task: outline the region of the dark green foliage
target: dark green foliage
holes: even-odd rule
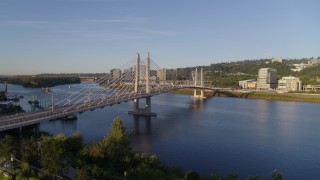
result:
[[[44,136],[41,138],[40,157],[40,163],[44,170],[49,173],[52,174],[56,174],[60,175],[67,167],[65,166],[66,150],[66,136],[62,135],[58,135],[53,138],[51,137]]]
[[[21,163],[20,168],[21,169],[19,173],[18,174],[15,179],[18,180],[24,180],[39,179],[35,177],[38,176],[35,173],[30,167],[31,166],[27,163]]]
[[[38,156],[38,144],[35,138],[31,137],[33,138],[23,140],[21,143],[20,148],[21,160],[28,163],[35,164],[37,162]]]
[[[59,85],[67,84],[80,83],[80,78],[78,77],[49,77],[29,76],[13,76],[11,77],[2,77],[1,76],[0,81],[5,81],[8,83],[13,84],[17,84],[21,85],[25,87],[32,87],[36,88],[43,87],[51,87]]]
[[[11,105],[6,108],[0,111],[0,115],[9,115],[19,113],[24,112],[24,111],[20,105]]]
[[[220,171],[214,170],[213,174],[212,175],[212,179],[215,180],[222,180],[223,179],[219,172]]]
[[[0,91],[0,101],[6,101],[7,99],[7,98],[4,91]]]
[[[124,126],[121,119],[118,116],[113,122],[110,135],[97,142],[95,142],[88,146],[84,148],[83,153],[83,158],[84,164],[94,164],[89,167],[89,173],[94,177],[107,178],[111,176],[112,174],[123,175],[124,171],[128,170],[130,167],[130,160],[132,155],[130,143],[128,135]]]
[[[184,178],[186,180],[199,180],[200,178],[199,174],[195,171],[191,171],[187,172]]]
[[[157,179],[168,179],[168,178],[165,167],[155,155],[151,155],[146,153],[135,153],[131,162],[132,164],[131,168],[127,173],[128,180],[129,179],[154,179],[151,177],[157,177]]]
[[[250,176],[246,179],[249,180],[259,180],[261,179],[257,176]]]
[[[276,170],[274,170],[274,172],[272,174],[272,180],[282,180],[282,176],[280,171]]]
[[[9,135],[5,135],[0,141],[0,156],[5,157],[8,161],[11,157],[11,155],[16,156],[18,155],[18,142],[14,137]]]
[[[226,179],[229,180],[238,180],[239,176],[238,178],[238,174],[232,173],[231,173],[227,175]]]
[[[85,167],[77,169],[77,175],[76,179],[79,180],[89,180],[91,179],[89,175],[89,170],[86,168]]]
[[[79,132],[74,132],[71,137],[69,137],[66,141],[66,152],[68,157],[71,162],[75,162],[72,164],[75,165],[77,159],[80,155],[82,149],[84,145],[83,142],[83,138]]]
[[[319,85],[320,83],[319,79],[320,77],[320,64],[318,64],[306,68],[299,72],[298,74],[300,78],[304,84]]]

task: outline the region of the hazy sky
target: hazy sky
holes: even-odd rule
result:
[[[202,0],[198,1],[194,0],[0,0],[0,74],[36,74],[40,73],[93,72],[107,72],[112,68],[120,67],[135,58],[137,51],[144,57],[149,50],[151,57],[161,67],[173,68],[200,65],[208,65],[218,62],[264,58],[267,49],[269,57],[283,57],[294,58],[320,56],[320,0],[285,1],[281,0]]]

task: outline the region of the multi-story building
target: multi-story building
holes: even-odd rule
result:
[[[168,81],[166,80],[172,81],[176,80],[177,74],[177,70],[173,69],[169,69],[163,68],[159,70],[158,69],[157,76],[160,81]]]
[[[121,69],[112,69],[110,72],[111,77],[115,79],[117,78],[121,78]]]
[[[260,90],[265,90],[276,89],[277,87],[277,73],[276,69],[268,68],[263,68],[259,70],[258,74],[257,85],[257,89]]]
[[[299,78],[294,77],[290,76],[288,77],[282,77],[282,79],[278,80],[278,86],[277,90],[286,92],[291,91],[298,91],[302,90],[302,83],[299,79]]]
[[[309,64],[302,63],[300,64],[293,64],[293,65],[295,68],[290,69],[295,72],[298,72],[311,65]]]
[[[256,80],[252,79],[251,80],[247,80],[239,81],[239,86],[243,89],[256,89],[256,84],[257,84]]]
[[[278,57],[277,58],[273,58],[271,61],[272,63],[277,62],[282,63],[283,61],[283,59]]]

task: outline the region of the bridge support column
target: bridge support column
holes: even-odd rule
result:
[[[146,104],[145,108],[139,108],[139,99],[135,99],[134,102],[134,111],[130,111],[128,112],[129,114],[147,116],[155,116],[158,114],[151,112],[151,97],[146,97]],[[146,63],[146,79],[145,88],[146,94],[149,94],[150,92],[149,82],[150,72],[150,58],[149,51],[147,56]],[[137,59],[136,71],[135,90],[135,92],[138,92],[139,85],[138,85],[140,77],[139,78],[140,66],[140,58],[139,53]]]
[[[204,87],[203,78],[203,68],[201,68],[201,87]],[[204,89],[201,89],[201,91],[200,98],[204,98]]]
[[[201,95],[197,95],[197,90],[195,87],[194,92],[194,93],[193,97],[196,98],[205,98],[204,94],[204,90],[202,89],[200,89],[200,94]],[[194,75],[194,86],[197,87],[198,85],[197,78],[198,80],[198,71],[196,67]],[[203,78],[203,68],[201,68],[200,75],[200,86],[198,87],[201,87],[199,88],[204,87]]]

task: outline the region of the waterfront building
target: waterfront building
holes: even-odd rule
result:
[[[169,80],[170,81],[175,81],[177,77],[177,70],[175,69],[169,69],[163,68],[159,70],[158,69],[157,76],[160,81],[165,81]]]
[[[278,80],[278,86],[277,90],[284,92],[293,91],[301,91],[302,89],[302,83],[299,79],[299,78],[294,77],[290,76],[288,77],[282,77],[282,79]]]
[[[303,88],[304,91],[311,91],[309,90],[316,91],[314,90],[319,91],[320,89],[320,85],[304,85]]]
[[[253,79],[249,80],[247,80],[239,81],[239,86],[243,89],[256,89],[256,87],[257,81]]]
[[[249,89],[256,89],[257,87],[257,81],[250,81],[252,82],[248,82],[247,87]]]
[[[257,89],[260,90],[267,90],[276,89],[277,87],[277,73],[276,69],[268,68],[263,68],[259,70],[258,74],[257,85]]]

